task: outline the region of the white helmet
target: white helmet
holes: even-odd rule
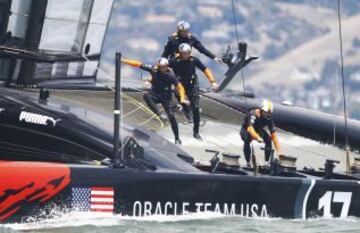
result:
[[[190,24],[188,22],[184,21],[179,21],[177,25],[177,31],[183,30],[188,31],[190,30]]]
[[[191,53],[192,49],[190,45],[186,43],[181,43],[178,48],[180,53]]]
[[[263,100],[260,106],[260,109],[264,111],[265,112],[272,113],[273,111],[273,105],[271,101],[264,99],[266,100]]]
[[[158,58],[156,62],[156,65],[159,66],[168,66],[169,64],[169,62],[167,58],[166,58],[160,57],[162,58]]]

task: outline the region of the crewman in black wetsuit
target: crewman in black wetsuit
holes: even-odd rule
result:
[[[155,66],[143,64],[139,61],[134,60],[122,59],[122,63],[148,71],[151,75],[151,79],[145,82],[145,86],[152,88],[149,91],[144,93],[143,97],[145,101],[151,110],[160,117],[161,115],[157,103],[161,103],[167,114],[173,132],[175,137],[175,144],[181,144],[181,139],[180,141],[179,134],[178,125],[173,111],[172,96],[171,88],[173,84],[176,88],[180,96],[180,102],[185,105],[189,103],[185,98],[185,92],[184,88],[180,82],[176,78],[174,74],[173,70],[168,67],[169,63],[167,58],[159,58],[157,61]]]
[[[253,109],[248,113],[242,126],[240,133],[242,139],[244,143],[243,149],[248,168],[251,167],[250,160],[251,155],[251,151],[250,144],[252,140],[256,140],[259,142],[265,142],[265,161],[268,162],[270,157],[272,146],[271,140],[274,143],[276,151],[280,154],[280,147],[275,130],[274,122],[272,116],[273,109],[273,105],[271,101],[267,100],[263,100],[259,108]],[[271,134],[271,137],[264,128],[267,126]]]
[[[216,56],[203,46],[201,42],[190,32],[190,24],[184,21],[180,21],[177,25],[177,32],[173,33],[168,39],[163,52],[161,56],[163,57],[170,58],[175,57],[179,53],[178,49],[180,44],[185,43],[189,44],[192,47],[194,47],[201,53],[212,59],[218,63],[223,63],[221,58],[216,57]],[[190,109],[183,106],[182,111],[184,115],[187,119],[190,124],[194,120],[192,119]],[[179,102],[179,97],[177,92],[175,92],[175,96]]]
[[[161,56],[166,58],[170,58],[175,57],[175,55],[179,52],[178,49],[180,44],[185,43],[189,44],[192,47],[194,47],[201,53],[212,59],[218,63],[222,63],[222,59],[217,57],[202,45],[202,44],[190,31],[190,25],[189,23],[184,21],[180,21],[177,25],[177,32],[173,34],[169,37],[167,42],[164,48],[164,50]]]
[[[203,72],[211,84],[213,90],[217,90],[218,85],[212,74],[211,70],[205,66],[203,64],[198,58],[191,56],[191,45],[184,43],[179,45],[179,55],[169,60],[169,65],[174,71],[177,79],[181,82],[185,89],[185,93],[190,101],[190,105],[193,113],[193,136],[197,139],[202,139],[199,133],[200,116],[199,107],[199,87],[198,78],[196,74],[196,68],[198,68],[203,71]],[[185,109],[189,107],[186,105],[182,104]]]

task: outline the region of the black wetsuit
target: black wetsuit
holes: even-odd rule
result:
[[[160,115],[160,112],[157,106],[157,103],[161,103],[167,114],[172,129],[175,136],[175,140],[179,139],[178,125],[174,114],[172,101],[171,94],[172,94],[171,87],[172,85],[176,86],[180,83],[176,78],[173,71],[170,69],[165,73],[160,72],[150,65],[141,65],[140,69],[147,71],[151,74],[152,78],[151,80],[152,88],[150,91],[144,93],[143,97],[145,101],[151,110],[158,115]]]
[[[174,57],[177,52],[178,54],[178,48],[180,44],[185,43],[189,44],[192,47],[194,47],[201,53],[214,60],[215,56],[215,55],[205,48],[202,44],[195,36],[191,34],[185,37],[183,37],[177,33],[168,38],[167,44],[165,45],[164,50],[161,57],[170,58]]]
[[[169,60],[169,66],[174,70],[176,77],[182,84],[184,86],[185,92],[190,102],[190,104],[193,114],[193,121],[194,125],[193,129],[195,135],[199,133],[200,116],[199,107],[199,89],[198,78],[196,74],[196,67],[203,71],[207,68],[205,66],[198,58],[190,56],[189,60],[181,60],[180,58],[176,57]],[[183,105],[183,108],[189,113],[188,105]]]
[[[264,128],[265,127],[267,126],[271,134],[275,132],[273,119],[270,115],[268,118],[262,117],[257,117],[256,113],[256,109],[252,109],[247,115],[241,129],[240,133],[241,137],[244,142],[244,146],[243,149],[244,155],[247,162],[250,162],[250,156],[251,152],[250,143],[252,139],[252,137],[248,131],[247,130],[248,126],[253,126],[255,130],[264,141],[265,145],[265,161],[269,161],[270,156],[272,147],[271,138]]]

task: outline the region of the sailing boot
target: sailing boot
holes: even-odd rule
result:
[[[178,138],[179,139],[175,139],[175,144],[181,145],[182,143],[182,141]]]
[[[203,140],[201,136],[198,132],[194,132],[193,135],[193,137],[199,140]]]
[[[199,140],[202,140],[202,138],[199,133],[200,121],[199,108],[194,108],[193,111],[194,126],[193,127],[193,137]]]

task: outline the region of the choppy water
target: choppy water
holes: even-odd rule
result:
[[[261,219],[237,217],[222,216],[210,213],[202,213],[186,216],[155,216],[139,218],[115,216],[111,217],[97,217],[81,214],[64,216],[58,219],[43,221],[43,222],[28,224],[9,224],[0,226],[0,232],[8,233],[19,232],[49,232],[63,233],[67,232],[86,233],[91,233],[95,232],[104,233],[110,232],[133,233],[149,233],[157,232],[161,233],[206,232],[226,233],[235,232],[264,233],[283,233],[287,232],[296,233],[339,233],[360,233],[360,218],[332,219],[326,219],[322,218],[318,219],[302,220],[289,220],[277,218],[269,219]]]

